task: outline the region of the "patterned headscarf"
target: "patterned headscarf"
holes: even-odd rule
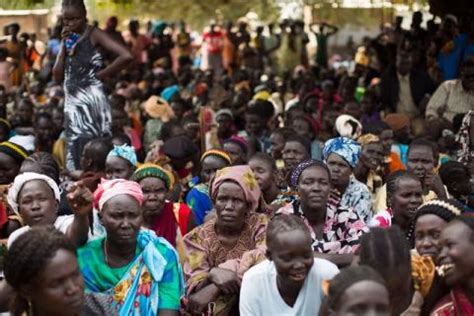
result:
[[[378,136],[368,133],[370,134],[365,134],[359,137],[357,141],[361,146],[365,146],[371,143],[381,142]]]
[[[335,125],[336,130],[338,134],[342,137],[347,137],[353,139],[357,139],[362,133],[362,126],[360,122],[358,120],[351,116],[346,114],[342,114],[336,118]]]
[[[135,199],[136,199],[140,206],[142,204],[144,199],[142,190],[140,186],[137,182],[127,180],[119,179],[110,180],[102,179],[95,192],[94,193],[94,207],[100,212],[107,201],[119,195],[129,195]]]
[[[474,110],[470,110],[463,118],[461,127],[456,137],[456,142],[462,146],[458,153],[458,161],[466,165],[469,161],[470,151],[470,131],[471,119],[474,115]]]
[[[290,184],[293,188],[296,188],[298,184],[299,179],[304,170],[312,166],[319,166],[325,169],[328,173],[330,176],[330,172],[326,164],[321,161],[317,160],[310,159],[300,163],[297,167],[294,168],[291,175]]]
[[[132,164],[132,166],[136,166],[137,164],[137,157],[134,148],[126,144],[120,146],[114,145],[114,147],[109,153],[107,157],[107,158],[112,157],[118,157],[122,158],[126,160]]]
[[[28,153],[26,151],[23,147],[14,143],[7,141],[0,143],[0,152],[4,153],[9,156],[13,158],[16,162],[21,163],[22,163],[24,159],[28,157]]]
[[[228,153],[222,150],[216,149],[210,149],[203,153],[200,160],[202,162],[206,157],[211,156],[215,156],[220,158],[226,161],[229,165],[232,164],[232,160]]]
[[[340,156],[353,168],[357,165],[361,152],[361,148],[360,144],[353,140],[349,138],[343,137],[336,137],[338,138],[333,138],[327,141],[324,146],[323,151],[323,157],[326,162],[330,154],[334,153]]]
[[[233,182],[237,184],[241,187],[244,192],[245,197],[247,201],[250,205],[250,211],[254,212],[261,206],[262,200],[262,194],[258,184],[252,171],[248,165],[242,165],[238,166],[227,167],[217,171],[215,178],[212,182],[209,190],[211,199],[215,200],[218,192],[218,189],[222,183],[229,181]]]
[[[7,197],[8,203],[16,215],[20,216],[19,211],[18,198],[22,188],[28,182],[36,180],[42,180],[50,187],[54,194],[56,201],[60,202],[60,191],[58,186],[56,182],[51,178],[45,175],[31,172],[26,172],[16,176],[12,185],[9,189]]]
[[[132,180],[139,182],[145,178],[149,177],[153,177],[158,178],[164,181],[167,189],[168,190],[172,189],[174,185],[175,181],[174,175],[172,173],[156,164],[150,163],[145,163],[138,168],[134,173],[132,177]]]

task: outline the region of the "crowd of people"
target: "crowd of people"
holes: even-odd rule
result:
[[[199,37],[185,23],[149,22],[145,30],[133,19],[122,33],[116,16],[108,19],[104,30],[87,22],[87,10],[82,0],[63,0],[61,15],[45,44],[16,24],[6,26],[0,48],[0,311],[16,315],[436,315],[474,316],[474,22],[449,15],[422,28],[423,14],[414,12],[410,29],[403,29],[401,17],[381,27],[381,33],[347,52],[350,68],[329,53],[328,38],[339,30],[326,22],[310,25],[294,19],[255,27],[242,18],[236,24],[212,22]],[[314,57],[307,48],[312,36],[318,44]]]

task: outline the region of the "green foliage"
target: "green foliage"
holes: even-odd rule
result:
[[[40,9],[49,8],[53,6],[56,0],[5,0],[0,0],[0,8],[3,9],[11,10],[32,9]]]
[[[140,18],[141,20],[154,19],[160,19],[168,21],[176,21],[183,20],[195,27],[201,27],[208,24],[210,20],[217,20],[221,21],[230,20],[234,20],[243,16],[250,11],[256,12],[262,20],[267,21],[274,20],[278,15],[278,8],[275,0],[167,0],[163,1],[147,0],[88,0],[89,13],[94,19],[103,20],[112,15],[116,15],[123,20],[130,18]]]

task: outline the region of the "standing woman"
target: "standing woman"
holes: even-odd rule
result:
[[[75,170],[80,168],[80,158],[84,145],[93,138],[109,136],[111,132],[111,113],[107,98],[103,88],[102,81],[112,76],[125,68],[132,59],[130,52],[123,46],[111,39],[106,33],[87,24],[86,19],[86,10],[83,0],[64,0],[62,4],[62,18],[64,26],[61,34],[62,40],[60,51],[53,69],[53,76],[55,81],[64,82],[65,100],[65,126],[67,141],[66,165],[69,170]],[[104,68],[104,60],[98,48],[112,53],[118,56],[111,64]]]

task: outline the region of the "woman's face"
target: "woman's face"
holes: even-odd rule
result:
[[[350,177],[352,173],[352,169],[348,163],[340,156],[333,153],[328,156],[327,165],[331,173],[331,179],[332,183],[336,188],[343,187],[347,187]],[[345,192],[340,192],[343,193]]]
[[[302,207],[306,207],[311,210],[321,210],[326,209],[326,205],[327,201],[330,191],[330,179],[328,174],[326,170],[319,166],[313,166],[306,169],[302,172],[300,176],[297,190],[299,194]]]
[[[418,217],[416,222],[415,229],[415,247],[417,251],[420,255],[426,255],[431,257],[436,258],[439,252],[439,239],[442,231],[447,224],[445,220],[438,216],[433,214],[428,214]]]
[[[144,201],[142,205],[143,217],[146,219],[154,219],[161,214],[165,202],[166,196],[168,192],[166,185],[164,181],[158,178],[154,177],[148,177],[143,179],[139,182],[144,196]]]
[[[84,305],[84,284],[82,275],[80,272],[75,254],[66,249],[59,249],[53,257],[48,262],[44,268],[40,270],[39,274],[32,282],[31,300],[36,309],[40,311],[45,315],[63,315],[65,310],[70,315],[79,315],[83,309]]]
[[[407,160],[407,170],[413,173],[423,182],[426,175],[430,172],[432,172],[435,167],[435,163],[432,149],[426,146],[417,146],[410,148],[408,153]]]
[[[69,31],[75,33],[80,33],[83,29],[86,22],[86,18],[84,13],[80,10],[73,6],[66,6],[62,8],[62,19],[64,27]]]
[[[365,280],[356,283],[347,288],[339,300],[339,304],[333,314],[338,316],[365,315],[377,316],[390,315],[390,310],[389,293],[385,286],[373,281]]]
[[[283,136],[279,134],[273,133],[272,133],[270,137],[271,147],[271,154],[274,159],[280,159],[282,156],[282,152],[285,145],[285,142]]]
[[[379,136],[379,137],[382,142],[384,150],[384,154],[385,156],[389,156],[391,151],[391,146],[393,145],[394,141],[394,134],[392,130],[391,129],[387,129],[387,130],[382,131]]]
[[[243,189],[237,184],[230,181],[222,183],[219,187],[214,203],[217,217],[217,223],[222,227],[230,229],[234,229],[243,227],[248,209],[249,206],[246,200]]]
[[[294,141],[289,141],[285,143],[282,154],[283,159],[285,164],[285,168],[288,170],[292,170],[294,168],[300,163],[310,158],[310,155],[304,146],[298,142]]]
[[[108,180],[119,179],[124,179],[128,180],[133,175],[134,169],[130,162],[123,158],[115,156],[110,156],[112,157],[107,157],[106,162],[106,169],[105,167],[106,176]]]
[[[143,221],[141,210],[138,201],[131,196],[126,194],[122,194],[114,197],[105,203],[101,212],[101,217],[102,223],[107,232],[107,238],[112,241],[126,245],[135,244],[137,236]]]
[[[44,180],[33,180],[24,184],[18,196],[18,205],[20,214],[26,225],[30,226],[53,225],[56,220],[59,205],[55,198],[54,193],[50,186]]]
[[[461,221],[453,221],[442,231],[439,243],[440,247],[440,252],[437,261],[437,267],[443,267],[445,271],[444,276],[445,281],[449,286],[453,286],[459,284],[470,281],[474,275],[474,238],[472,229]]]
[[[373,170],[374,170],[383,163],[384,159],[384,149],[382,143],[378,142],[374,142],[368,144],[362,148],[361,159],[363,159],[372,171]]]
[[[251,159],[248,164],[254,173],[257,182],[262,192],[267,192],[275,182],[275,170],[269,164],[265,162],[260,159]]]
[[[12,157],[4,153],[0,153],[0,184],[3,185],[9,184],[13,182],[15,177],[17,176],[19,172],[20,166]]]
[[[422,197],[422,190],[421,183],[415,179],[409,178],[403,178],[399,180],[394,193],[391,199],[390,206],[392,209],[393,215],[396,221],[403,229],[407,229],[407,226],[411,221],[415,214],[417,209],[423,202]]]
[[[212,179],[217,171],[223,168],[228,166],[227,162],[225,161],[221,158],[214,156],[208,156],[202,161],[201,166],[201,174],[202,182],[205,183],[209,184],[210,180]]]
[[[278,274],[278,279],[282,280],[286,284],[303,285],[304,282],[314,262],[313,250],[311,246],[312,242],[309,234],[299,229],[294,230],[281,233],[275,236],[273,242],[268,244],[268,253],[269,259],[273,261]]]
[[[313,137],[313,133],[310,125],[305,119],[301,118],[294,118],[292,122],[291,127],[298,135],[312,139]]]
[[[228,142],[223,145],[223,148],[230,156],[234,165],[242,165],[246,163],[245,154],[240,146],[236,144],[231,142]]]

